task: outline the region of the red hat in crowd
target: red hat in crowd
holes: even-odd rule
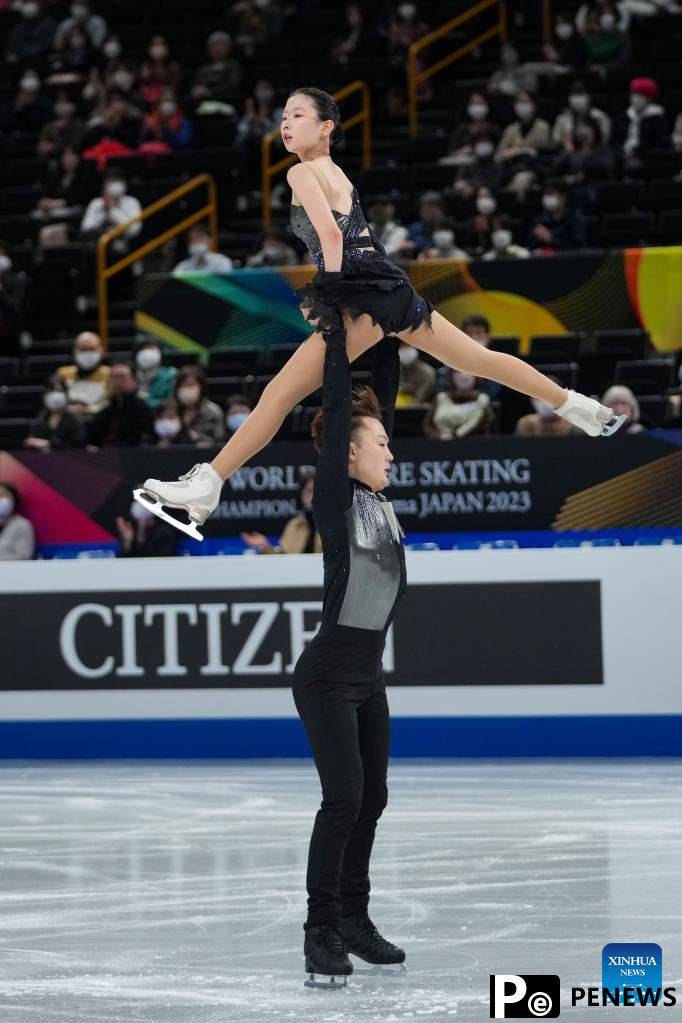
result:
[[[651,102],[658,94],[658,85],[654,79],[645,77],[631,79],[629,88],[630,94],[638,94],[646,96]]]

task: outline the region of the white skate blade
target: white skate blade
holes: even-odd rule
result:
[[[315,974],[311,973],[308,980],[304,980],[304,986],[311,988],[317,988],[329,990],[341,990],[347,986],[347,976],[338,977],[332,976],[329,981],[318,981],[314,979]]]
[[[601,436],[610,436],[617,432],[626,420],[628,416],[622,415],[612,417],[610,421],[602,426]]]
[[[173,517],[165,511],[161,502],[153,495],[141,488],[133,491],[134,499],[159,518],[168,523],[192,538],[203,542],[204,538],[198,529],[195,523],[191,521],[186,523]]]

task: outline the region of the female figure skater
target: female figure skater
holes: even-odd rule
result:
[[[296,234],[304,241],[318,269],[312,283],[298,292],[304,317],[319,328],[304,341],[274,379],[266,387],[256,407],[211,463],[198,464],[176,481],[147,480],[143,489],[135,494],[158,515],[192,535],[201,536],[196,529],[216,507],[224,480],[270,441],[291,409],[322,383],[325,344],[323,331],[336,326],[341,315],[350,362],[389,334],[432,355],[446,365],[478,377],[491,379],[551,404],[555,412],[592,436],[613,434],[624,421],[601,403],[557,384],[526,363],[510,355],[485,349],[434,310],[432,304],[417,294],[404,271],[389,260],[382,245],[371,236],[354,186],[330,156],[329,150],[340,121],[338,105],[329,94],[313,88],[302,88],[291,93],[282,115],[282,137],[287,151],[296,153],[301,162],[288,170],[287,179],[292,188],[291,223]],[[163,511],[162,505],[185,509],[191,522],[187,526]]]
[[[402,534],[391,505],[379,492],[387,485],[392,458],[389,446],[400,374],[395,340],[385,338],[376,346],[371,388],[361,388],[353,400],[344,326],[339,316],[337,326],[322,334],[327,345],[324,364],[322,410],[313,420],[312,431],[319,457],[313,492],[313,513],[323,543],[324,587],[321,628],[296,662],[293,684],[294,701],[306,730],[321,782],[323,799],[312,833],[307,870],[308,909],[304,945],[307,986],[335,987],[335,977],[353,973],[348,951],[373,964],[402,964],[406,953],[381,936],[367,914],[370,888],[368,869],[377,821],[387,803],[387,771],[389,752],[389,717],[382,663],[386,632],[405,590],[405,563]],[[328,983],[314,980],[315,973],[332,976]],[[385,405],[383,424],[379,404]]]

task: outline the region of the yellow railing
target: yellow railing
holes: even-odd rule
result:
[[[506,6],[503,0],[481,0],[472,7],[412,44],[408,51],[408,96],[410,129],[412,136],[416,134],[418,125],[417,90],[419,85],[452,63],[496,36],[506,39],[507,25]],[[417,55],[433,42],[491,7],[498,7],[498,19],[495,24],[432,65],[417,72]]]
[[[99,238],[97,248],[98,294],[99,302],[99,330],[105,349],[108,345],[108,281],[132,263],[156,249],[178,234],[186,230],[197,222],[208,218],[213,250],[217,252],[218,232],[217,197],[215,181],[211,175],[201,174],[146,207],[134,218],[110,230]],[[111,265],[107,267],[107,250],[110,243],[128,231],[132,225],[145,220],[152,215],[188,193],[202,186],[207,186],[207,204],[161,234],[130,252]]]
[[[271,163],[272,155],[272,142],[280,136],[280,128],[275,128],[262,139],[261,148],[262,188],[262,221],[264,229],[271,226],[271,181],[274,176],[297,161],[296,154],[287,155],[274,164]],[[371,167],[371,96],[366,83],[358,80],[344,87],[334,94],[334,98],[339,102],[355,92],[362,91],[362,110],[340,123],[345,132],[361,122],[363,127],[363,168]]]

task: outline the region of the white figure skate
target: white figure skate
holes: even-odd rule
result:
[[[158,517],[195,539],[204,540],[196,525],[202,525],[218,504],[223,484],[223,480],[209,463],[196,463],[188,473],[181,475],[177,481],[162,481],[151,478],[146,480],[142,488],[134,490],[134,498]],[[186,523],[170,515],[164,510],[163,505],[185,510],[190,521]]]
[[[596,400],[569,389],[566,401],[554,410],[555,413],[581,429],[591,436],[611,436],[621,427],[627,417],[623,415],[615,416],[613,410],[601,404]]]

